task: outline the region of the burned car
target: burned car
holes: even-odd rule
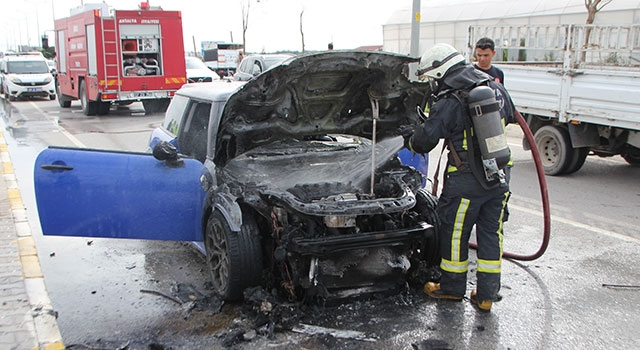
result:
[[[174,96],[162,126],[154,131],[150,140],[152,154],[50,147],[39,154],[35,167],[35,190],[43,233],[49,235],[86,236],[191,241],[204,253],[216,292],[227,300],[242,299],[244,289],[252,286],[277,287],[294,299],[309,296],[327,297],[345,295],[350,291],[386,289],[405,281],[418,268],[438,263],[436,199],[422,186],[422,173],[401,163],[396,153],[404,146],[398,129],[418,122],[417,106],[422,106],[429,86],[409,81],[404,73],[414,58],[382,52],[337,51],[296,57],[246,83],[225,81],[186,85]]]

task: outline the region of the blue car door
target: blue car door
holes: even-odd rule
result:
[[[193,159],[183,159],[184,164],[177,167],[154,158],[151,154],[51,147],[38,154],[34,171],[35,196],[43,234],[48,235],[191,241],[202,241],[202,214],[205,195],[200,179],[205,170],[203,164]]]

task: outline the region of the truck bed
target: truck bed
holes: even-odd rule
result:
[[[565,70],[561,67],[527,64],[519,61],[518,64],[495,64],[505,72],[505,86],[510,93],[515,104],[521,112],[553,118],[557,118],[561,122],[579,121],[640,131],[640,68],[610,69],[604,69],[600,67],[591,67],[575,70]]]

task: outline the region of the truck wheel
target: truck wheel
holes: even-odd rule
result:
[[[69,108],[71,105],[71,100],[60,93],[59,84],[58,86],[57,80],[55,86],[55,90],[57,97],[58,102],[61,108]]]
[[[82,109],[84,115],[89,116],[96,115],[98,107],[96,101],[91,101],[88,99],[86,85],[85,81],[82,81],[80,85],[80,89],[79,91]]]
[[[262,254],[257,224],[252,216],[243,214],[243,224],[240,232],[233,232],[222,213],[215,209],[207,221],[204,239],[207,263],[211,276],[214,288],[218,295],[225,300],[242,300],[244,288],[259,285],[262,269]]]
[[[567,167],[571,158],[570,153],[571,146],[570,144],[568,131],[559,127],[548,125],[542,127],[536,131],[534,138],[537,146],[545,174],[550,175],[561,175]]]
[[[579,148],[569,148],[570,156],[570,160],[568,164],[566,169],[564,170],[563,174],[571,174],[577,171],[582,167],[585,162],[590,150],[588,147],[583,147]]]
[[[417,212],[425,221],[434,227],[434,235],[427,240],[421,250],[423,255],[422,257],[426,262],[428,266],[438,266],[440,262],[439,243],[439,237],[440,219],[437,213],[437,205],[438,199],[425,189],[421,188],[416,193],[416,204],[413,210]]]
[[[96,102],[98,103],[97,114],[100,115],[105,115],[109,114],[111,105],[111,102],[100,101]]]
[[[640,166],[640,148],[638,148],[628,145],[627,144],[624,150],[621,154],[622,157],[631,165],[636,166]]]
[[[155,113],[159,111],[159,101],[157,100],[143,100],[142,102],[145,110],[145,114],[151,114]]]
[[[171,101],[170,99],[162,99],[160,105],[160,112],[164,113],[166,112]]]

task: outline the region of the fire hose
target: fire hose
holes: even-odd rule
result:
[[[532,261],[542,256],[546,250],[548,246],[550,238],[550,226],[551,222],[547,186],[543,166],[541,162],[537,146],[533,135],[523,116],[517,111],[515,111],[515,117],[522,130],[531,150],[532,155],[535,165],[539,184],[543,210],[543,220],[544,224],[543,231],[543,236],[541,244],[537,252],[530,255],[521,255],[505,251],[502,256],[505,258],[523,261]],[[477,244],[472,242],[468,245],[473,249],[477,249]]]

